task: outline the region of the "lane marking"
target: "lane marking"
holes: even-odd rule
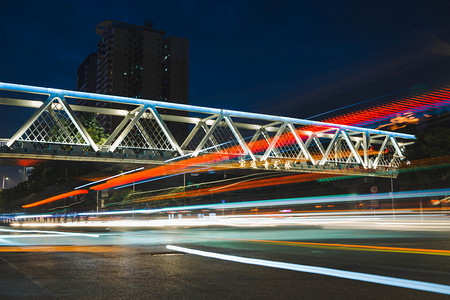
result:
[[[167,249],[201,256],[235,262],[289,270],[324,275],[348,279],[393,286],[443,294],[450,295],[450,286],[446,285],[398,278],[364,273],[356,272],[320,267],[281,262],[258,259],[248,258],[205,251],[192,249],[170,245],[166,245]]]
[[[343,250],[356,250],[365,251],[388,252],[392,252],[412,254],[438,255],[445,256],[450,256],[450,250],[433,249],[411,248],[397,247],[364,245],[344,244],[325,243],[303,242],[284,241],[272,240],[246,239],[233,239],[227,238],[205,237],[195,236],[196,239],[214,240],[223,241],[230,241],[248,243],[252,243],[271,244],[288,246],[311,247],[330,249]],[[181,237],[186,237],[183,235],[175,235]]]
[[[415,254],[420,254],[437,255],[450,256],[450,250],[431,249],[411,248],[381,246],[360,245],[344,244],[323,243],[303,242],[284,241],[268,240],[245,239],[229,239],[234,241],[249,242],[262,243],[283,245],[296,246],[319,246],[317,247],[344,249],[369,251],[392,252],[406,253]]]

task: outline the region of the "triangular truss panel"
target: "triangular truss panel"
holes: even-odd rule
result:
[[[225,120],[222,120],[213,132],[207,142],[203,148],[208,152],[218,152],[227,154],[232,155],[236,155],[241,156],[246,154],[244,150],[228,125]]]
[[[71,145],[76,145],[89,146],[89,143],[72,119],[59,98],[54,98],[49,104],[34,120],[17,140],[20,141],[47,143],[53,143]]]
[[[188,140],[185,141],[185,144],[182,145],[182,149],[191,152],[195,151],[198,146],[206,135],[209,128],[206,124],[202,123],[198,123],[191,131],[191,135]]]
[[[200,148],[200,145],[210,130],[211,127],[222,118],[219,114],[194,113],[189,117],[196,122],[190,124],[194,124],[189,131],[189,134],[185,138],[182,144],[181,143],[181,148],[184,152],[189,153],[193,153]]]
[[[331,147],[331,151],[330,151],[328,156],[327,159],[328,162],[337,163],[352,163],[356,164],[358,163],[357,159],[353,156],[350,147],[342,135],[339,135],[335,142]]]
[[[251,140],[248,144],[249,147],[253,154],[258,156],[263,155],[265,154],[276,134],[276,131],[271,131],[267,130],[263,127],[261,128],[255,132]],[[273,150],[269,151],[274,155]]]
[[[315,142],[312,139],[312,133],[310,132],[307,133],[300,129],[301,126],[293,124],[289,126],[291,130],[292,136],[295,140],[295,146],[297,150],[297,155],[295,158],[295,162],[299,162],[301,161],[306,162],[308,161],[315,165],[317,159],[312,156],[311,151],[310,153],[311,148],[308,149],[308,145],[310,145],[312,140],[314,146]]]
[[[361,158],[361,157],[355,148],[359,147],[359,142],[355,143],[353,138],[352,140],[345,130],[336,129],[334,134],[328,136],[332,138],[327,142],[323,142],[320,144],[326,148],[325,152],[318,165],[325,165],[329,163],[340,164],[360,164],[365,167]],[[322,141],[326,139],[323,137]]]
[[[196,156],[202,153],[216,153],[219,155],[231,156],[227,159],[233,159],[239,157],[249,155],[253,161],[255,158],[249,149],[247,144],[230,117],[226,115],[216,115],[208,118],[208,122],[205,120],[201,121],[195,126],[182,146],[189,150],[196,148],[191,154],[192,156]]]
[[[325,151],[320,140],[315,134],[311,134],[308,138],[305,143],[305,146],[308,152],[314,161],[320,161],[323,157]]]
[[[381,144],[370,146],[369,151],[369,163],[372,167],[376,167],[381,166],[390,168],[394,167],[395,168],[399,167],[404,157],[395,139],[391,137],[386,137],[383,143]]]
[[[164,150],[175,150],[175,148],[173,147],[151,112],[149,108],[147,111],[143,113],[142,117],[135,124],[119,145],[119,147],[134,148],[141,149]]]
[[[171,135],[164,123],[159,117],[159,114],[151,107],[138,107],[127,115],[112,134],[106,143],[106,147],[109,147],[109,152],[114,152],[117,148],[147,150],[150,150],[152,154],[157,154],[157,151],[177,151],[177,143],[172,139],[171,141]]]
[[[286,126],[282,131],[280,135],[276,141],[274,147],[270,153],[268,157],[279,158],[291,159],[298,160],[306,160],[307,158],[303,152],[300,146],[297,142],[296,138],[290,128]]]

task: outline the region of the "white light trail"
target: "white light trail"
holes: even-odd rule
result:
[[[164,179],[180,175],[187,174],[187,173],[203,171],[204,170],[209,169],[209,167],[204,167],[206,168],[202,168],[189,171],[185,172],[179,173],[163,176],[158,177],[140,181],[138,181],[124,185],[119,186],[114,188],[115,190],[128,187],[130,186],[137,185],[150,182]]]
[[[99,228],[153,228],[176,227],[186,228],[191,227],[208,227],[212,226],[239,227],[262,227],[285,226],[300,226],[309,225],[320,226],[325,229],[330,228],[348,228],[384,230],[400,230],[405,231],[409,230],[418,231],[447,231],[450,226],[450,221],[442,218],[442,216],[428,216],[425,223],[422,215],[410,216],[402,219],[398,218],[394,224],[390,215],[368,216],[335,216],[329,217],[325,216],[295,217],[268,217],[262,216],[249,218],[244,216],[242,217],[216,216],[205,215],[200,218],[194,216],[170,219],[164,218],[140,220],[139,219],[117,220],[111,220],[97,219],[85,221],[62,223],[55,223],[51,222],[47,223],[36,222],[14,223],[10,226],[25,228],[72,228],[84,228],[88,227]]]
[[[75,214],[78,216],[95,216],[116,215],[139,214],[155,214],[163,212],[190,210],[189,211],[206,209],[211,210],[218,210],[238,208],[272,207],[281,206],[286,206],[321,203],[336,203],[354,201],[366,201],[388,199],[394,198],[395,199],[418,198],[425,197],[448,196],[450,193],[450,189],[436,189],[432,190],[406,191],[393,193],[367,194],[334,195],[293,198],[270,200],[265,200],[247,201],[227,203],[221,203],[198,205],[171,207],[150,209],[126,210],[99,212],[87,212]],[[13,218],[20,219],[44,217],[53,217],[57,215],[20,215]]]
[[[438,189],[436,190],[431,190],[409,191],[393,193],[368,194],[358,195],[357,194],[343,195],[316,196],[310,197],[294,198],[270,200],[248,201],[228,203],[197,205],[173,207],[154,209],[128,210],[126,211],[94,212],[79,213],[80,216],[99,215],[135,214],[153,214],[161,212],[185,210],[212,209],[210,210],[219,209],[246,208],[281,206],[304,204],[327,203],[335,203],[353,201],[364,201],[388,199],[395,198],[395,199],[424,197],[441,196],[450,194],[450,189]]]
[[[175,157],[164,161],[165,163],[170,162],[181,159],[182,158],[188,157],[192,156],[192,153],[190,153],[180,156]]]
[[[55,215],[49,214],[39,214],[35,215],[24,215],[14,216],[14,219],[18,219],[31,218],[41,218],[52,217]]]
[[[320,267],[281,262],[243,257],[204,251],[170,245],[166,245],[167,249],[200,256],[247,264],[256,265],[274,268],[296,271],[342,278],[374,283],[412,289],[443,294],[450,295],[450,286],[446,285],[399,278],[349,271]]]
[[[3,239],[9,240],[10,239],[30,238],[39,238],[58,237],[66,237],[66,235],[56,234],[22,234],[18,235],[0,235],[0,240]]]
[[[95,234],[78,233],[74,232],[64,232],[58,231],[38,230],[22,230],[8,229],[4,229],[0,228],[0,231],[3,232],[23,233],[43,233],[47,235],[41,235],[44,236],[49,236],[46,234],[57,234],[61,236],[65,235],[68,236],[78,236],[95,237],[99,237],[99,235]],[[12,234],[11,237],[13,237]]]
[[[118,174],[110,177],[93,182],[88,183],[77,187],[73,189],[75,190],[88,186],[105,181],[110,179],[124,175],[135,172],[139,171],[144,169],[144,167],[140,167],[140,168],[135,169]]]

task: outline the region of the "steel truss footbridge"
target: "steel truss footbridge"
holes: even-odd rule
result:
[[[345,173],[376,176],[390,176],[404,158],[404,148],[415,139],[413,135],[278,116],[157,101],[14,84],[0,82],[1,93],[15,97],[0,97],[0,104],[35,109],[28,120],[10,137],[1,139],[0,159],[25,159],[75,161],[161,165],[208,155],[212,159],[201,162],[205,165],[228,168],[244,168],[290,172],[310,172]],[[99,118],[103,116],[121,118],[117,126],[103,144],[97,144],[80,121],[78,113],[93,113]],[[184,124],[187,134],[176,139],[169,128],[176,123]],[[77,99],[84,101],[88,105],[74,105]]]

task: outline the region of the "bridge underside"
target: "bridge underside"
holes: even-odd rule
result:
[[[0,165],[29,166],[71,166],[76,167],[97,165],[100,169],[109,166],[114,166],[126,169],[134,168],[137,165],[149,168],[166,165],[165,161],[147,157],[144,159],[142,155],[110,153],[106,154],[93,152],[57,154],[57,150],[26,152],[20,150],[24,149],[7,150],[3,152],[0,149]],[[219,163],[203,163],[197,165],[197,167],[208,169],[220,170],[239,169],[248,171],[246,172],[261,171],[307,173],[321,173],[358,176],[387,177],[397,177],[398,173],[396,169],[381,166],[376,169],[363,169],[359,166],[355,164],[327,164],[323,166],[309,164],[311,163],[301,161],[291,164],[289,169],[286,169],[284,165],[275,163],[278,159],[268,159],[268,165],[264,162],[256,161],[254,165],[247,163],[243,166],[243,161],[236,161],[232,162],[228,161]]]
[[[143,163],[137,163],[136,160],[130,159],[99,159],[95,157],[90,157],[86,156],[82,157],[70,156],[63,156],[41,155],[19,155],[8,153],[0,153],[0,165],[15,166],[57,166],[77,167],[84,166],[89,167],[94,165],[101,169],[110,166],[116,166],[122,169],[131,169],[136,168],[136,165],[143,166],[150,168],[162,165],[154,161],[146,161]]]
[[[44,162],[55,161],[158,166],[183,161],[193,161],[198,165],[215,168],[235,168],[284,172],[318,172],[361,175],[366,176],[390,176],[403,160],[405,146],[414,139],[412,135],[290,118],[225,110],[146,100],[0,83],[0,90],[17,93],[21,98],[0,97],[0,104],[32,108],[34,112],[12,137],[0,140],[0,161],[23,165],[27,161]],[[90,114],[101,120],[115,120],[117,124],[105,140],[95,142],[89,130],[80,120],[80,114]],[[68,104],[76,100],[83,100],[85,105]]]

